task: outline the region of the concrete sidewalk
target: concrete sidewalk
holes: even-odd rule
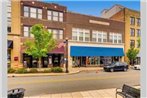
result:
[[[9,74],[6,76],[11,77],[34,77],[37,76],[35,77],[40,76],[56,76],[67,75],[74,74],[84,71],[98,71],[96,72],[101,71],[104,69],[101,67],[79,67],[81,68],[77,67],[75,68],[71,68],[69,69],[69,73],[63,73],[65,72],[61,73],[33,73],[19,74]]]
[[[116,92],[116,88],[111,88],[113,89],[108,89],[94,90],[85,91],[75,92],[67,93],[53,94],[49,94],[37,96],[27,97],[23,97],[26,98],[116,98],[116,94],[115,96]],[[124,98],[118,95],[117,96],[117,97],[118,98]],[[135,86],[135,88],[140,88],[140,86]]]

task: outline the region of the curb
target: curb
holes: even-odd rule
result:
[[[60,76],[69,75],[76,74],[81,72],[92,71],[101,71],[103,69],[96,69],[98,70],[94,69],[95,70],[82,70],[74,72],[68,73],[64,73],[50,74],[44,74],[46,73],[38,74],[33,73],[35,74],[8,74],[7,76],[8,78],[13,77],[33,77],[46,76]]]

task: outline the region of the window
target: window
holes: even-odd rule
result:
[[[24,37],[29,37],[29,27],[25,26],[24,27],[23,29],[24,33]]]
[[[84,38],[83,33],[82,29],[79,33],[79,41],[83,41],[83,36]]]
[[[130,47],[135,47],[135,40],[131,40],[130,43]]]
[[[78,33],[76,29],[73,29],[72,32],[72,40],[77,41],[78,39],[77,40],[78,34]]]
[[[107,42],[107,33],[104,33],[103,31],[103,42]]]
[[[98,32],[98,42],[102,42],[102,33],[100,32]]]
[[[117,44],[115,43],[122,43],[122,34],[118,33],[109,33],[109,42]]]
[[[52,20],[52,11],[48,10],[48,15],[47,13],[48,17],[47,15],[48,19],[48,20]]]
[[[30,17],[34,18],[38,18],[37,17],[36,11],[37,12],[36,8],[30,8]]]
[[[141,22],[139,17],[138,19],[137,17],[137,25],[140,26],[140,22]]]
[[[24,15],[25,17],[29,17],[29,7],[25,6],[24,7]]]
[[[109,36],[109,42],[113,43],[113,33],[110,33]]]
[[[135,17],[130,17],[130,23],[131,25],[135,25]]]
[[[54,11],[53,12],[53,19],[54,21],[58,21],[58,12]]]
[[[30,17],[35,18],[42,19],[42,9],[31,7],[24,6],[24,16],[26,17]]]
[[[130,36],[134,37],[135,35],[135,30],[136,29],[132,28],[130,30]]]
[[[53,33],[53,38],[56,39],[63,39],[63,30],[55,29],[48,29],[48,31]]]
[[[137,37],[140,37],[141,35],[140,29],[137,29]]]
[[[59,21],[62,22],[63,22],[63,13],[59,12]]]
[[[90,32],[89,31],[85,31],[85,41],[90,41]]]
[[[37,13],[38,19],[42,19],[42,9],[38,9],[38,15]]]
[[[97,32],[92,32],[92,40],[93,42],[97,42]]]
[[[7,32],[10,33],[11,31],[11,27],[7,27]]]
[[[118,43],[122,43],[122,35],[120,34],[118,34]]]

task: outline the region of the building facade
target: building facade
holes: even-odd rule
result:
[[[25,49],[24,44],[26,40],[33,40],[33,35],[29,31],[34,24],[43,24],[48,31],[53,33],[53,37],[57,40],[57,44],[61,47],[56,47],[54,50],[49,52],[47,57],[42,57],[42,67],[63,66],[65,58],[68,60],[69,67],[76,66],[99,66],[103,64],[112,62],[117,61],[123,61],[124,51],[124,26],[124,22],[116,21],[109,19],[107,19],[75,13],[67,11],[67,7],[60,5],[51,3],[47,3],[36,1],[18,1],[12,0],[11,5],[11,32],[8,33],[8,55],[10,55],[10,66],[15,68],[22,67],[27,67],[31,68],[34,67],[38,67],[38,60],[29,55],[25,54]],[[67,49],[65,46],[60,44],[64,43],[66,38],[68,38],[68,43],[66,43]]]
[[[140,17],[140,13],[141,12],[137,11],[123,7],[119,5],[114,5],[116,6],[112,6],[116,8],[117,7],[117,9],[115,9],[115,12],[114,10],[112,11],[112,8],[107,11],[110,13],[111,13],[111,11],[116,13],[114,13],[114,14],[109,17],[107,17],[107,18],[115,20],[124,21],[125,23],[125,35],[124,40],[125,38],[125,45],[124,43],[125,49],[125,55],[128,50],[129,49],[132,47],[137,48],[139,48],[138,41],[137,41],[139,38],[141,34],[140,25],[141,24],[140,21],[141,23]],[[140,55],[138,55],[138,56],[135,63],[138,64],[140,64]],[[125,60],[128,61],[127,57],[125,56]],[[104,13],[103,15],[105,16]],[[107,14],[106,16],[108,16]]]

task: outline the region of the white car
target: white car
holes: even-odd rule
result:
[[[140,70],[140,65],[134,65],[134,69],[136,70]]]

